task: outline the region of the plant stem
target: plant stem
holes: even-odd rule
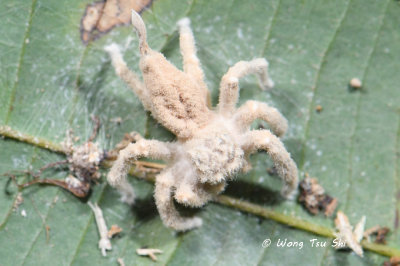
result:
[[[216,203],[265,218],[269,219],[288,226],[329,238],[335,238],[334,229],[315,224],[293,216],[283,214],[266,207],[255,204],[228,196],[224,195],[219,195],[214,200]],[[0,135],[36,146],[58,153],[62,153],[66,154],[66,150],[59,144],[51,142],[47,140],[31,136],[12,129],[8,126],[0,126]],[[360,243],[365,249],[378,254],[389,257],[400,256],[400,250],[386,245],[372,243],[364,240]],[[151,182],[154,182],[155,173],[151,171],[149,175],[143,175],[143,172],[138,169],[138,166],[145,166],[160,170],[166,165],[148,162],[139,161],[129,172],[132,175]],[[102,167],[109,168],[113,165],[113,160],[107,160],[102,163]]]
[[[296,228],[313,233],[318,235],[323,236],[330,238],[335,238],[334,232],[332,229],[318,225],[312,223],[293,216],[283,214],[268,208],[245,201],[228,196],[224,195],[220,195],[215,198],[216,202],[226,206],[230,207],[259,216],[276,221],[276,222],[280,223]]]
[[[282,224],[318,235],[330,238],[335,238],[334,230],[330,228],[318,225],[301,219],[293,216],[283,214],[262,206],[238,199],[224,195],[220,195],[215,198],[215,202],[230,207],[265,218],[270,219]],[[400,250],[386,245],[379,244],[373,243],[363,240],[361,243],[362,247],[368,250],[381,255],[391,257],[396,256],[400,256]]]
[[[58,153],[62,153],[66,154],[66,150],[62,145],[40,138],[29,135],[15,130],[8,126],[0,126],[0,135],[4,136],[4,137],[16,140],[22,142],[26,143],[42,148]]]

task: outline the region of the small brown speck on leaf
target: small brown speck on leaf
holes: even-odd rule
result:
[[[355,89],[360,89],[362,87],[362,83],[360,79],[356,78],[352,78],[350,81],[350,86]]]
[[[45,227],[46,233],[46,243],[48,243],[50,239],[50,228],[47,224]]]
[[[315,109],[319,114],[323,109],[323,107],[321,105],[317,105],[315,108]]]

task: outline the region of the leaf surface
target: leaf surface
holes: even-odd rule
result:
[[[261,91],[254,76],[241,80],[240,105],[250,99],[264,101],[278,108],[288,120],[290,128],[283,141],[297,163],[301,174],[307,173],[316,177],[328,193],[339,200],[339,208],[348,215],[354,225],[363,215],[367,216],[367,228],[377,225],[390,227],[392,231],[388,238],[388,245],[400,248],[398,233],[398,210],[400,134],[400,60],[399,2],[390,0],[288,1],[217,1],[185,1],[157,0],[142,14],[147,25],[150,47],[161,51],[177,66],[182,67],[175,22],[186,16],[190,18],[197,44],[198,51],[215,106],[217,102],[220,77],[237,61],[265,57],[270,63],[270,73],[276,85],[272,92]],[[131,209],[120,202],[118,193],[104,183],[94,186],[90,200],[99,202],[109,226],[117,223],[124,232],[112,240],[113,248],[104,259],[97,247],[98,233],[90,208],[67,192],[55,187],[33,186],[23,191],[24,202],[13,212],[16,195],[15,186],[5,177],[0,177],[0,186],[5,189],[0,195],[0,265],[88,265],[116,265],[118,258],[123,258],[127,265],[148,265],[151,259],[137,256],[135,249],[146,246],[161,249],[157,264],[180,265],[330,265],[374,265],[383,262],[386,258],[367,252],[363,259],[350,252],[337,252],[331,246],[330,240],[215,204],[209,204],[197,213],[205,221],[202,228],[178,235],[163,226],[152,199],[153,185],[132,178],[138,197],[137,205]],[[138,49],[136,35],[129,26],[118,27],[86,46],[80,40],[80,20],[89,1],[52,1],[44,0],[22,1],[2,0],[0,11],[3,21],[0,25],[0,125],[7,125],[23,133],[58,143],[65,139],[66,130],[73,129],[81,144],[91,135],[93,125],[90,116],[94,114],[100,118],[102,126],[97,141],[103,149],[111,149],[128,132],[135,130],[148,137],[170,142],[174,137],[154,121],[143,109],[138,99],[116,75],[102,47],[114,41],[123,47],[124,57],[131,69],[138,71]],[[332,219],[308,214],[298,203],[282,201],[278,195],[282,182],[266,173],[272,162],[265,153],[252,156],[253,170],[231,182],[226,193],[322,225],[333,227]],[[63,156],[23,143],[7,139],[0,139],[0,173],[19,170],[37,169],[47,163],[62,160]],[[361,90],[351,90],[347,84],[356,76],[364,82]],[[67,171],[60,169],[45,173],[47,178],[65,178]],[[304,244],[301,248],[276,246],[285,240]],[[328,244],[324,247],[311,247],[311,239]],[[268,237],[273,243],[269,248],[263,248],[262,243]],[[118,117],[122,118],[121,126],[112,121]],[[314,110],[318,104],[324,108],[319,113]]]

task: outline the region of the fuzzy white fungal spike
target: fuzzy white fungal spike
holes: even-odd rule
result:
[[[124,60],[123,60],[119,46],[115,43],[111,43],[111,44],[104,47],[104,50],[109,53],[112,60],[113,65],[116,69],[118,74],[120,67],[118,67],[119,65],[124,64]]]
[[[147,33],[145,25],[141,17],[136,11],[132,10],[132,17],[131,15],[132,24],[135,28],[137,32],[139,39],[140,51],[142,55],[147,53],[149,48],[147,42]]]
[[[181,19],[177,22],[177,25],[180,27],[189,27],[190,25],[190,19],[186,17],[185,17]]]

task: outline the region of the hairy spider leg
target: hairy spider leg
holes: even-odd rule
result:
[[[119,155],[117,159],[114,163],[109,173],[107,178],[109,184],[117,189],[121,193],[122,197],[122,201],[126,202],[129,204],[133,204],[135,196],[133,188],[127,180],[126,176],[133,161],[137,160],[140,157],[149,157],[155,159],[161,159],[168,160],[171,155],[171,147],[166,143],[154,140],[141,139],[138,142],[129,144],[127,147],[120,151]]]
[[[251,61],[240,61],[236,63],[233,67],[229,68],[228,72],[223,76],[220,85],[220,91],[218,109],[221,114],[229,116],[235,111],[235,107],[238,100],[239,94],[239,79],[247,75],[252,74],[257,74],[260,81],[260,86],[264,89],[273,87],[273,81],[269,78],[268,73],[268,62],[263,58],[258,58]]]
[[[200,207],[202,206],[212,199],[213,195],[218,194],[212,190],[216,188],[216,184],[211,188],[212,185],[206,187],[205,184],[198,182],[199,181],[191,176],[189,177],[184,177],[182,181],[177,185],[175,190],[174,197],[176,201],[187,206],[196,207]],[[225,182],[223,182],[222,186],[225,187]]]
[[[253,130],[243,135],[242,138],[243,142],[242,147],[244,151],[248,154],[254,153],[261,149],[265,150],[269,154],[273,161],[280,177],[284,181],[284,185],[280,193],[286,198],[290,199],[294,199],[297,190],[298,182],[298,171],[295,163],[292,159],[290,155],[286,150],[282,142],[273,134],[268,130]]]
[[[196,48],[193,33],[190,26],[190,22],[189,18],[184,18],[180,20],[179,19],[178,23],[180,38],[180,49],[183,59],[183,69],[185,73],[187,73],[197,81],[203,91],[205,100],[206,99],[208,107],[211,108],[211,96],[209,91],[205,83],[204,78],[204,74],[199,60],[196,54]]]
[[[147,111],[152,111],[151,106],[151,102],[147,91],[144,84],[140,79],[137,74],[130,70],[127,66],[121,54],[121,52],[117,44],[113,43],[104,48],[109,54],[111,58],[116,74],[130,86],[134,92],[138,97]]]
[[[262,102],[257,101],[249,100],[236,111],[233,117],[234,123],[239,129],[242,132],[249,130],[252,122],[257,119],[261,119],[269,124],[274,134],[280,137],[285,133],[288,127],[288,123],[285,117],[275,108],[271,107],[267,104]]]
[[[161,218],[166,226],[170,227],[178,231],[184,231],[199,227],[203,224],[201,218],[195,217],[186,218],[181,216],[175,207],[172,195],[175,184],[175,180],[172,172],[170,168],[164,170],[156,177],[155,194],[154,194],[157,207]]]

